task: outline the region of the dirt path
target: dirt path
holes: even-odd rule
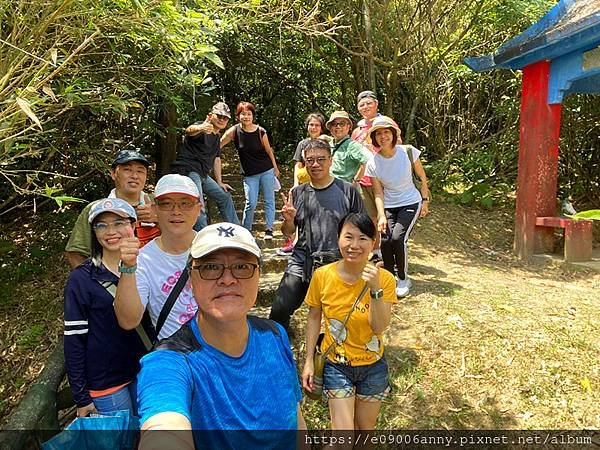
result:
[[[396,390],[382,421],[385,428],[581,429],[600,426],[600,304],[600,273],[571,269],[555,264],[526,265],[516,260],[511,253],[512,233],[512,214],[468,209],[448,204],[434,206],[432,215],[418,224],[410,251],[411,273],[414,280],[413,294],[397,307],[388,335],[388,352],[394,371]]]

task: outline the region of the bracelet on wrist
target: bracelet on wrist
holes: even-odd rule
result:
[[[131,267],[125,267],[122,263],[122,261],[119,261],[118,267],[118,271],[121,273],[135,273],[137,269],[137,264]]]

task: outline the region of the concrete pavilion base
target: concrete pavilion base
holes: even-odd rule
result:
[[[563,253],[553,253],[533,254],[533,260],[537,262],[550,262],[550,261],[555,263],[572,265],[572,266],[590,269],[600,272],[600,248],[594,248],[592,252],[592,256],[591,260],[587,261],[579,262],[566,262]]]

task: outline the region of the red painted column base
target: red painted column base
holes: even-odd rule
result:
[[[553,228],[536,227],[536,218],[544,216],[556,216],[556,204],[558,161],[558,147],[560,134],[561,104],[551,105],[547,104],[550,66],[549,61],[542,61],[523,68],[523,72],[517,188],[514,247],[515,252],[521,259],[530,259],[536,250],[547,249],[553,246]]]

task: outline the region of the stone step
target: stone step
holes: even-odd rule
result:
[[[260,307],[266,307],[270,308],[272,304],[275,292],[283,275],[283,269],[280,273],[269,272],[261,272],[261,275],[259,285],[259,290],[256,305]]]

